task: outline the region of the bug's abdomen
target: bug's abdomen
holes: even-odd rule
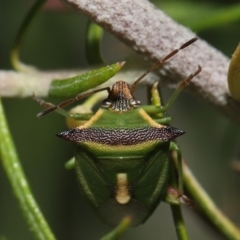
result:
[[[94,152],[90,152],[83,146],[76,146],[76,163],[77,177],[82,191],[87,197],[89,201],[103,219],[111,225],[116,225],[121,221],[124,216],[131,215],[133,219],[132,225],[136,226],[145,221],[156,207],[165,193],[165,189],[168,181],[169,161],[168,151],[169,143],[165,143],[160,149],[157,148],[148,152],[144,146],[135,146],[135,151],[130,153],[130,147],[127,147],[129,152],[123,149],[116,151],[116,149],[111,152],[103,146],[101,151]],[[90,149],[93,149],[91,145]]]

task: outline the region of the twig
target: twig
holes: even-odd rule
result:
[[[56,79],[64,79],[76,76],[84,73],[91,69],[86,69],[84,70],[69,70],[47,71],[35,71],[27,72],[21,73],[23,72],[9,71],[5,70],[0,71],[0,97],[30,97],[34,91],[35,95],[39,97],[47,97],[47,96],[51,82]],[[112,84],[118,80],[123,79],[127,82],[131,82],[135,80],[142,74],[144,70],[129,70],[125,68],[107,82],[101,85],[103,87],[107,86],[111,86]],[[148,75],[144,80],[152,83],[158,81],[158,77],[153,73]]]
[[[186,226],[184,222],[182,214],[181,207],[180,205],[171,205],[172,215],[173,215],[174,223],[178,239],[179,240],[188,240],[188,234],[187,236]]]
[[[226,239],[235,240],[240,240],[240,231],[218,208],[199,183],[190,170],[187,165],[183,162],[183,173],[184,178],[185,186],[189,192],[190,192],[196,203],[202,209],[204,213],[211,221],[217,228],[219,230],[228,238]]]
[[[17,154],[15,146],[6,120],[4,111],[0,99],[0,142],[1,140],[0,149],[0,155],[2,163],[14,193],[18,200],[23,213],[25,216],[28,223],[29,227],[33,233],[36,239],[41,240],[55,240],[55,236],[54,236],[39,207],[33,195],[31,190],[27,179],[23,170]]]

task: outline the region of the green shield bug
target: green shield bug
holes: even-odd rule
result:
[[[49,104],[38,98],[34,97],[37,101],[47,109],[37,115],[42,116],[53,111],[65,111],[61,108],[88,95],[101,91],[108,90],[108,97],[103,101],[99,110],[87,118],[84,114],[68,115],[79,120],[88,118],[85,124],[57,134],[57,136],[74,143],[75,147],[75,164],[77,176],[81,191],[86,197],[89,202],[104,221],[111,225],[117,225],[126,215],[132,218],[131,226],[136,226],[146,221],[156,208],[162,199],[167,201],[169,192],[168,188],[172,183],[172,172],[177,173],[177,194],[179,198],[183,197],[181,155],[180,150],[172,140],[185,132],[168,125],[172,119],[164,116],[164,112],[169,108],[183,88],[188,85],[192,78],[201,72],[201,67],[199,66],[197,71],[181,82],[165,106],[161,106],[159,95],[156,83],[152,90],[152,101],[151,105],[141,105],[140,101],[136,100],[133,95],[136,85],[151,71],[157,68],[180,51],[196,41],[198,38],[193,38],[155,64],[130,86],[123,81],[118,81],[110,89],[109,87],[96,90],[92,92],[77,96],[61,103],[56,106]],[[171,151],[176,150],[178,160],[175,166],[171,160]],[[67,112],[63,115],[67,116]]]

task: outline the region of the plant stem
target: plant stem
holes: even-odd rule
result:
[[[216,226],[218,230],[224,234],[228,239],[233,240],[240,240],[240,230],[221,212],[214,203],[204,190],[197,181],[185,163],[183,163],[183,174],[185,186],[191,194],[197,204],[203,211],[214,225]]]
[[[47,0],[37,0],[35,2],[25,18],[15,38],[12,49],[11,54],[11,61],[13,66],[15,70],[20,71],[26,72],[35,70],[33,67],[25,65],[26,64],[21,63],[20,59],[19,58],[19,52],[20,46],[22,42],[23,38],[33,19],[42,6],[46,1]]]
[[[86,57],[89,64],[94,65],[99,65],[104,63],[104,62],[101,55],[101,47],[100,45],[103,34],[103,29],[99,26],[96,24],[90,21],[89,21],[87,26],[86,39],[86,51]]]
[[[126,217],[122,219],[122,220],[116,228],[115,228],[109,233],[102,238],[100,239],[103,240],[115,240],[119,239],[122,235],[127,230],[131,223],[131,217]]]
[[[179,240],[188,240],[188,237],[185,225],[182,214],[181,210],[181,206],[179,205],[175,205],[171,204],[170,206],[171,206],[172,213],[177,234]]]
[[[24,173],[17,155],[16,151],[9,129],[1,102],[0,98],[0,154],[4,169],[10,182],[12,188],[22,210],[24,215],[26,218],[30,228],[34,234],[35,238],[41,240],[54,240],[55,238],[42,214],[32,194],[28,183]]]

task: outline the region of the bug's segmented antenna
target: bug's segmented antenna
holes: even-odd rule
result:
[[[193,78],[201,72],[202,68],[199,64],[198,66],[198,70],[195,72],[191,74],[190,74],[188,78],[181,82],[180,83],[179,87],[177,88],[181,89],[185,88]]]
[[[176,88],[174,92],[171,96],[170,98],[165,105],[161,109],[165,111],[170,107],[182,90],[187,86],[192,79],[200,73],[202,69],[200,65],[198,65],[198,70],[188,76],[185,80],[181,81],[177,88]]]
[[[50,103],[46,102],[43,100],[39,98],[37,98],[33,93],[32,98],[35,100],[41,105],[47,109],[37,114],[37,117],[41,117],[56,110],[64,107],[74,102],[89,96],[95,93],[100,92],[106,90],[109,92],[110,92],[110,88],[109,87],[105,87],[105,88],[98,89],[87,93],[85,94],[79,95],[73,98],[67,99],[69,100],[64,101],[57,105],[54,105]]]
[[[183,44],[182,46],[177,49],[174,50],[162,59],[157,62],[148,70],[144,73],[135,81],[131,87],[131,93],[132,95],[135,90],[136,86],[148,73],[149,73],[154,70],[158,68],[165,62],[169,59],[173,57],[175,55],[181,50],[187,47],[199,39],[196,37],[192,39]]]

